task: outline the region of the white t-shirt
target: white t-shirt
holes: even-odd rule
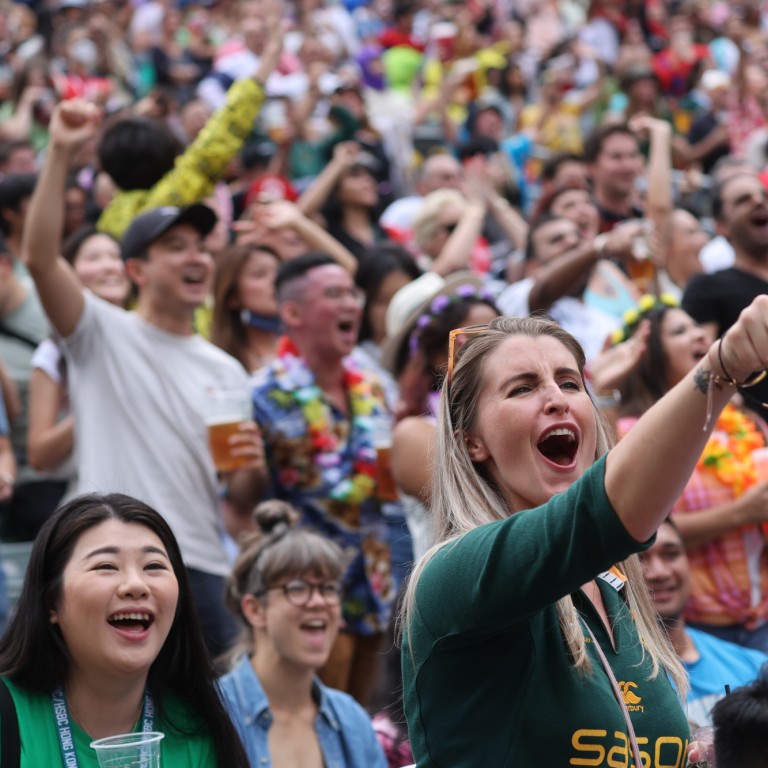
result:
[[[601,352],[606,338],[621,324],[617,318],[598,309],[587,305],[577,298],[566,296],[554,302],[545,313],[576,338],[583,348],[587,361],[593,360]],[[510,285],[497,296],[496,304],[503,315],[523,317],[530,315],[529,297],[535,281],[530,276]]]
[[[733,266],[735,262],[735,252],[732,245],[726,238],[721,235],[717,235],[704,245],[699,254],[699,260],[702,264],[706,273],[712,273],[727,269]]]
[[[225,575],[230,571],[222,540],[223,527],[219,506],[217,477],[209,450],[203,412],[203,398],[208,387],[248,387],[248,376],[240,363],[201,337],[172,335],[153,326],[135,315],[86,293],[84,312],[74,332],[62,342],[68,365],[70,397],[75,421],[78,492],[121,492],[143,500],[166,518],[178,540],[186,565],[210,574]]]

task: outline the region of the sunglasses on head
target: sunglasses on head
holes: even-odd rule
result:
[[[447,367],[446,386],[450,386],[453,373],[456,349],[456,339],[458,336],[478,334],[486,331],[491,327],[487,324],[482,324],[458,328],[450,331],[449,336],[448,363]]]

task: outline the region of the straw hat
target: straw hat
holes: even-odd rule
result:
[[[407,284],[396,293],[388,306],[385,318],[386,337],[382,348],[382,364],[397,377],[402,368],[404,357],[404,350],[411,332],[420,316],[425,313],[434,300],[440,296],[454,296],[463,286],[469,286],[479,293],[484,284],[483,280],[474,273],[467,270],[452,273],[445,278],[433,272],[428,272]]]

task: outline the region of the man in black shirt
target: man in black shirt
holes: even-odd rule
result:
[[[700,274],[692,277],[683,295],[683,308],[716,338],[721,336],[734,324],[740,313],[758,295],[768,293],[768,193],[756,175],[738,174],[727,179],[713,189],[712,200],[713,216],[716,222],[718,233],[724,236],[734,248],[735,262],[732,268],[709,274]],[[746,391],[762,402],[768,402],[768,378],[760,384]]]

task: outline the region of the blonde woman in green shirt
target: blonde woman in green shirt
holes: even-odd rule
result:
[[[685,485],[721,409],[740,386],[768,364],[768,297],[760,296],[690,374],[641,418],[629,435],[610,451],[609,437],[584,379],[584,354],[577,342],[557,325],[543,318],[498,318],[486,326],[455,330],[439,409],[432,503],[437,544],[416,565],[404,600],[402,659],[405,709],[413,753],[419,768],[556,765],[684,767],[690,739],[685,713],[667,678],[670,673],[683,698],[687,687],[683,669],[659,628],[635,554],[647,547]],[[464,341],[456,360],[453,351],[457,341]]]

